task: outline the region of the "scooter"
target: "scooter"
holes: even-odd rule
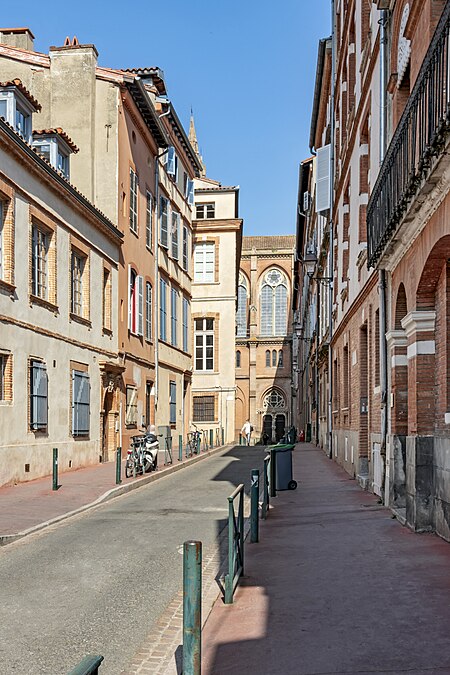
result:
[[[143,474],[157,469],[159,442],[157,436],[149,431],[145,433],[132,438],[131,448],[128,450],[125,468],[125,474],[128,478],[135,473],[139,473]]]

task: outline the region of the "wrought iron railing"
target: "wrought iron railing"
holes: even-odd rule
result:
[[[399,123],[395,131],[370,198],[367,211],[368,251],[368,267],[375,266],[401,221],[411,200],[417,192],[421,183],[429,174],[433,159],[443,152],[450,129],[450,77],[449,46],[450,0],[448,0],[433,37],[418,76]]]

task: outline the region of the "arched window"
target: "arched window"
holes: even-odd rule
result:
[[[240,273],[237,295],[237,299],[236,328],[236,333],[237,337],[246,337],[247,333],[247,285],[245,277]]]
[[[271,357],[270,350],[266,350],[265,357],[266,363],[266,367],[270,367],[270,366],[271,360],[270,362]]]
[[[278,355],[278,367],[283,367],[283,350],[279,350]]]
[[[236,368],[240,368],[241,366],[241,353],[239,349],[236,353]]]
[[[285,399],[283,395],[280,391],[276,389],[272,389],[264,396],[263,401],[263,408],[266,410],[272,408],[279,408],[283,409],[286,407],[286,403]]]
[[[287,290],[286,279],[282,273],[277,269],[273,269],[268,272],[265,275],[260,294],[260,329],[261,335],[267,336],[272,335],[285,335],[287,327]]]
[[[277,354],[276,350],[272,350],[272,366],[275,367],[276,367],[277,363]]]

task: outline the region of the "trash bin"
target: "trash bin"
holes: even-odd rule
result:
[[[276,490],[296,489],[297,483],[292,476],[292,451],[294,447],[292,444],[280,444],[273,447],[276,471]]]

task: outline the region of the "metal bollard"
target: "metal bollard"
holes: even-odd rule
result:
[[[276,497],[276,469],[275,456],[276,454],[272,447],[270,451],[270,481],[269,479],[270,487],[270,497]]]
[[[209,431],[209,444],[210,448],[213,448],[214,444],[214,431],[215,430],[211,429]]]
[[[182,435],[179,435],[178,454],[178,460],[181,461],[182,461],[183,455],[183,450]]]
[[[239,445],[242,445],[242,435],[243,434],[239,433]]]
[[[260,473],[258,469],[253,469],[251,473],[251,542],[256,544],[259,540],[259,479]]]
[[[225,443],[224,442],[225,435],[224,432],[225,431],[223,427],[221,429],[221,435],[222,447]]]
[[[57,448],[53,448],[53,463],[52,490],[56,491],[57,489],[58,491],[58,450]]]
[[[185,541],[183,549],[183,671],[183,675],[201,675],[201,602],[202,578],[202,543],[198,541]]]
[[[120,446],[118,446],[116,452],[116,484],[118,485],[122,483],[121,474],[121,454],[122,450]]]
[[[197,450],[196,454],[200,454],[201,448],[201,439],[200,434],[197,438]]]

